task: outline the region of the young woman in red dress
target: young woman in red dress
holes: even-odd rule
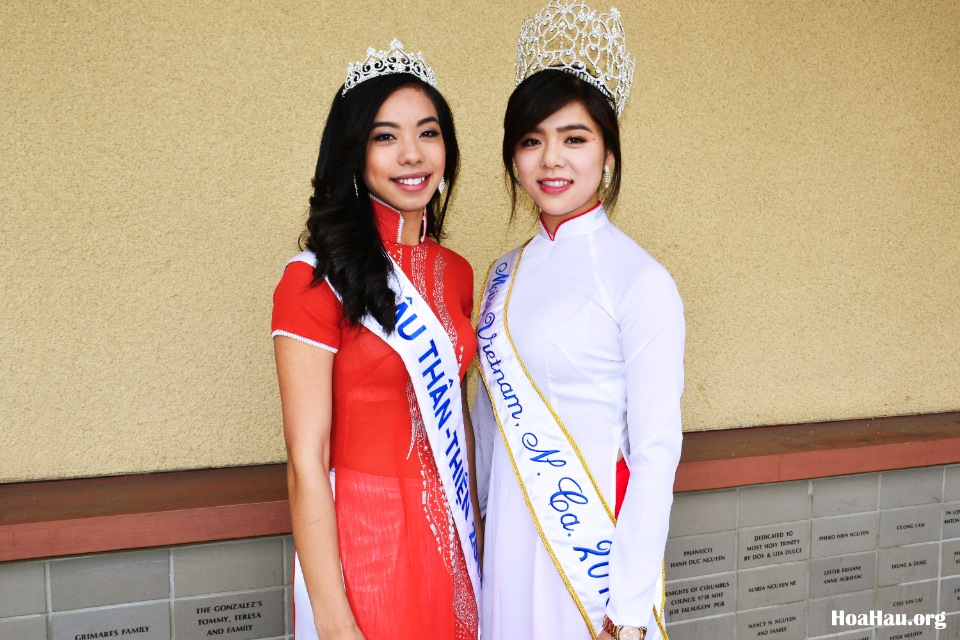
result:
[[[457,177],[458,149],[450,108],[435,87],[434,72],[395,40],[388,51],[368,51],[368,59],[348,68],[347,80],[334,98],[322,138],[303,245],[307,250],[288,264],[274,294],[273,332],[288,460],[288,485],[296,550],[295,621],[297,639],[350,640],[476,639],[478,626],[475,559],[480,542],[473,524],[475,482],[465,460],[472,460],[473,432],[467,420],[458,449],[431,446],[431,420],[450,427],[463,409],[459,390],[448,407],[425,406],[417,387],[429,373],[415,374],[387,340],[413,335],[401,319],[407,303],[397,299],[398,277],[419,294],[422,316],[430,312],[436,331],[431,346],[447,340],[453,362],[439,386],[456,389],[474,356],[477,344],[470,322],[473,299],[473,269],[462,257],[438,243],[449,197]],[[461,492],[451,494],[443,476],[449,466]]]

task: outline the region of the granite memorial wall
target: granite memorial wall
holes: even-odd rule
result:
[[[666,557],[668,634],[672,640],[820,640],[960,640],[960,464],[676,494]],[[111,638],[138,640],[292,640],[291,569],[293,548],[290,535],[256,539],[0,564],[0,640],[88,640]],[[906,616],[927,615],[925,623],[885,627],[869,615]]]

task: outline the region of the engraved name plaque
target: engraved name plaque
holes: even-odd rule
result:
[[[940,505],[926,505],[922,506],[881,511],[880,522],[880,546],[885,547],[928,542],[939,539],[942,513]]]
[[[940,605],[942,610],[948,613],[960,613],[960,577],[946,579],[942,581],[940,587]]]
[[[805,600],[808,592],[808,562],[798,562],[740,571],[738,575],[737,586],[737,604],[738,610],[750,609]]]
[[[674,621],[716,615],[734,610],[734,578],[735,574],[731,572],[707,577],[671,582],[666,585],[666,606],[668,619]]]
[[[850,516],[817,519],[813,521],[811,551],[813,557],[821,557],[861,552],[876,548],[878,536],[878,517],[876,513],[867,513]]]
[[[169,609],[167,603],[153,603],[52,614],[52,640],[100,640],[106,638],[122,640],[170,640]]]
[[[757,567],[806,559],[809,555],[808,541],[809,537],[809,521],[803,521],[788,524],[746,529],[739,531],[739,542],[738,565],[741,569]]]
[[[881,550],[878,559],[878,585],[883,586],[916,582],[936,578],[938,569],[940,548],[936,542]]]
[[[218,638],[222,640],[252,640],[283,635],[283,589],[273,589],[225,596],[218,596],[180,600],[175,603],[175,621],[177,638],[200,640],[210,638]]]
[[[810,570],[810,597],[816,597],[873,589],[875,578],[876,552],[866,552],[848,556],[817,559],[811,561]]]
[[[903,613],[910,617],[918,613],[936,612],[937,606],[937,585],[936,581],[891,586],[878,589],[876,593],[875,608],[880,610],[887,614],[896,614]]]
[[[947,540],[942,543],[941,572],[941,576],[945,577],[947,576],[960,575],[960,539],[954,540]]]
[[[800,603],[743,612],[737,614],[737,640],[802,640],[806,639],[805,618],[805,603]]]
[[[730,571],[736,569],[735,548],[736,539],[734,531],[725,533],[669,539],[667,543],[665,560],[668,579],[672,580],[706,575]]]
[[[951,504],[945,504],[943,508],[943,524],[942,537],[944,540],[954,538],[960,538],[960,503],[953,503]]]

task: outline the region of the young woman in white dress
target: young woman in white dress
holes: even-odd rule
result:
[[[553,0],[539,15],[523,23],[516,87],[508,103],[504,122],[503,159],[515,206],[521,188],[539,209],[540,230],[531,240],[493,263],[479,304],[478,349],[482,381],[473,415],[478,442],[480,492],[486,515],[481,621],[482,637],[491,640],[663,639],[663,564],[674,478],[681,447],[680,397],[683,385],[684,316],[681,302],[671,275],[652,257],[610,222],[606,213],[616,200],[621,184],[621,153],[617,118],[627,98],[634,63],[622,47],[623,33],[617,13],[597,14],[581,3]],[[600,48],[582,57],[590,37]]]

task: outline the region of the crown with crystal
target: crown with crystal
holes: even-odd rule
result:
[[[393,39],[388,50],[376,50],[372,47],[368,48],[366,53],[367,59],[348,64],[346,78],[341,95],[345,95],[350,90],[364,81],[381,76],[400,73],[410,73],[432,87],[437,88],[435,71],[426,64],[420,51],[415,54],[405,52],[400,41]]]
[[[516,85],[540,70],[559,70],[574,74],[603,92],[620,117],[628,98],[636,64],[635,58],[625,50],[625,36],[618,9],[613,8],[607,13],[599,13],[589,8],[583,0],[551,0],[536,16],[529,16],[524,20],[519,37],[516,71]]]

